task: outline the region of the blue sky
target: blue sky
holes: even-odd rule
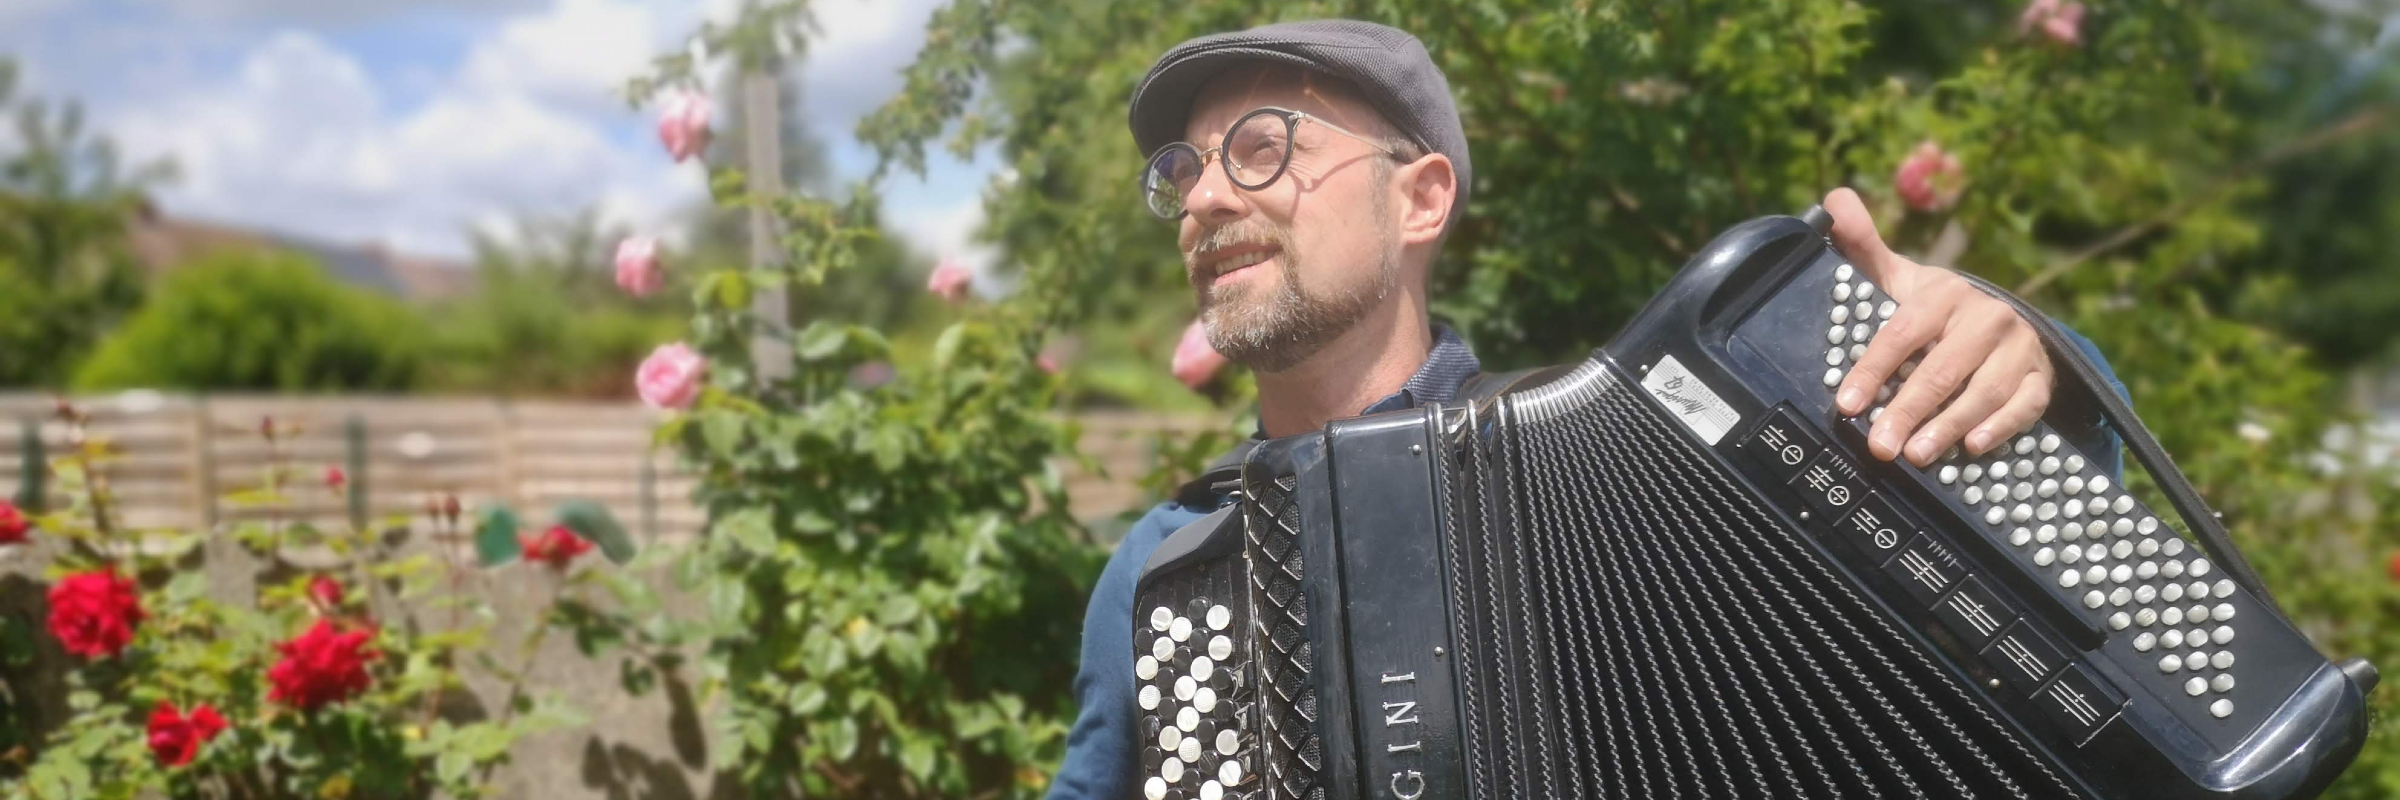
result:
[[[653,109],[629,109],[615,91],[657,53],[677,50],[702,20],[729,17],[730,0],[0,0],[0,52],[18,59],[28,94],[80,98],[94,123],[133,158],[172,157],[182,174],[158,196],[168,213],[349,243],[377,243],[426,255],[463,256],[473,227],[498,227],[523,214],[563,214],[590,207],[642,229],[668,229],[675,214],[704,201],[700,167],[670,163],[652,134]],[[821,33],[802,68],[802,114],[831,149],[836,173],[863,175],[870,157],[851,137],[856,120],[899,89],[898,72],[921,46],[924,24],[939,0],[818,0]],[[938,155],[925,180],[904,177],[886,186],[887,219],[927,254],[955,254],[981,266],[989,254],[965,243],[980,214],[980,188],[995,166],[988,157],[969,164]]]

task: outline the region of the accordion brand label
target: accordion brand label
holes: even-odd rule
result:
[[[1679,420],[1689,427],[1711,446],[1718,444],[1725,434],[1740,422],[1740,415],[1671,355],[1666,355],[1644,377],[1642,385]]]

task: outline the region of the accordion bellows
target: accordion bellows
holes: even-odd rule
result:
[[[1823,241],[1821,214],[1754,220],[1719,237],[1610,345],[1543,384],[1481,400],[1334,422],[1322,431],[1264,442],[1240,466],[1238,513],[1177,532],[1143,571],[1134,618],[1144,796],[1152,800],[1430,798],[2015,797],[2296,797],[2313,795],[2345,767],[2363,739],[2371,667],[2332,665],[2304,640],[2238,564],[2217,564],[2072,448],[2048,419],[1988,455],[1952,455],[1926,469],[1870,461],[1860,443],[1866,423],[1832,413],[1829,388],[1895,308]],[[2094,391],[2062,377],[2062,400]]]

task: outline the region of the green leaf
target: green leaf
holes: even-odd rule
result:
[[[802,509],[792,515],[791,524],[796,532],[811,535],[821,535],[835,529],[838,525],[834,520],[812,509]]]
[[[946,327],[938,337],[932,351],[932,363],[935,370],[946,370],[954,359],[966,336],[968,323],[960,322]]]
[[[742,509],[719,519],[713,527],[716,532],[728,538],[743,550],[762,557],[771,556],[775,553],[776,542],[771,519],[767,510],[759,507]]]
[[[908,736],[903,742],[900,757],[903,768],[920,783],[928,779],[935,765],[937,750],[933,741],[924,735]]]
[[[743,437],[744,418],[736,412],[721,410],[710,410],[702,415],[700,420],[702,435],[710,452],[721,458],[729,458],[733,456]]]
[[[597,545],[611,562],[620,565],[628,563],[636,554],[636,546],[623,528],[603,505],[588,499],[577,498],[562,502],[554,513],[555,519],[577,536]]]
[[[519,557],[522,548],[518,539],[519,521],[512,509],[505,505],[496,505],[485,510],[478,525],[475,540],[479,563],[488,568],[508,563]]]
[[[850,337],[850,326],[825,321],[820,319],[812,322],[796,335],[795,352],[800,359],[808,361],[821,361],[842,352]]]
[[[820,726],[818,733],[820,743],[826,750],[829,757],[835,761],[846,761],[855,754],[859,742],[858,727],[854,719],[847,717],[839,717]]]
[[[790,696],[791,709],[794,713],[805,716],[814,714],[825,705],[828,695],[820,684],[812,682],[804,682],[795,686]]]

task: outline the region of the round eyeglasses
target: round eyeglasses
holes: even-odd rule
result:
[[[1297,125],[1303,120],[1368,144],[1384,156],[1398,158],[1398,152],[1306,112],[1274,107],[1263,107],[1245,114],[1231,126],[1219,147],[1204,151],[1185,141],[1166,145],[1151,156],[1142,175],[1142,187],[1151,211],[1161,219],[1175,222],[1187,213],[1184,199],[1203,173],[1208,155],[1215,152],[1231,184],[1248,191],[1258,191],[1274,183],[1288,169]]]

